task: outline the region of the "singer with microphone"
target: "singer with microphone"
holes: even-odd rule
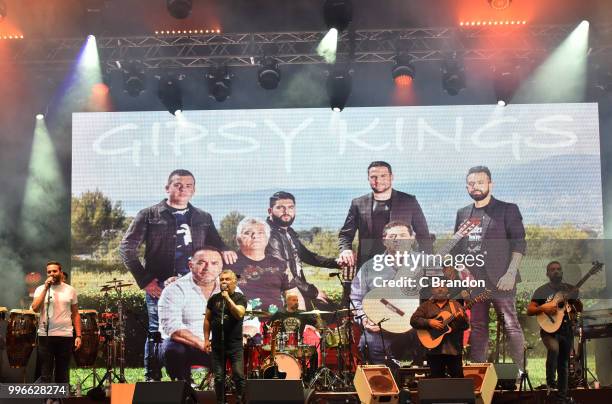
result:
[[[41,374],[40,381],[47,383],[69,383],[69,364],[73,346],[78,350],[81,345],[81,322],[78,310],[76,289],[62,281],[63,275],[61,263],[54,261],[49,261],[46,266],[46,270],[48,277],[44,284],[38,287],[34,293],[34,299],[30,309],[37,313],[41,313],[38,330],[38,359],[40,364]]]
[[[235,403],[242,403],[245,386],[242,327],[248,299],[241,293],[236,291],[237,283],[237,276],[232,270],[224,269],[219,276],[221,292],[215,294],[208,300],[204,322],[204,332],[205,350],[212,353],[212,368],[214,375],[214,386],[217,399],[217,403],[225,403],[225,381],[226,361],[228,357],[231,363],[232,377],[236,390]],[[210,337],[212,331],[212,340]]]

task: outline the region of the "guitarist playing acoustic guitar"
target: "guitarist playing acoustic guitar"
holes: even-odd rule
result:
[[[418,330],[428,329],[442,331],[448,326],[452,330],[443,336],[441,343],[427,352],[427,358],[431,371],[431,378],[444,378],[447,374],[453,378],[463,378],[462,357],[462,349],[463,333],[469,326],[466,314],[459,302],[449,298],[449,292],[447,287],[431,287],[432,297],[420,305],[413,314],[410,321],[411,326]],[[450,313],[454,318],[450,323],[446,324],[439,317],[444,313]]]
[[[572,348],[573,336],[573,326],[570,317],[570,311],[581,312],[583,307],[578,297],[578,288],[563,282],[563,273],[561,264],[557,261],[551,261],[546,268],[546,274],[550,282],[538,288],[534,293],[532,299],[527,308],[527,314],[531,316],[544,314],[553,319],[558,311],[558,303],[554,300],[559,291],[566,295],[567,301],[561,310],[565,313],[557,330],[551,333],[547,332],[542,328],[540,332],[541,338],[547,350],[546,367],[546,383],[549,390],[558,388],[558,402],[573,402],[567,395],[568,389],[568,376],[570,352]]]

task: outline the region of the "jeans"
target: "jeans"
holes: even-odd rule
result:
[[[145,342],[144,351],[144,360],[145,378],[152,379],[157,381],[161,380],[161,369],[159,365],[159,358],[154,357],[156,349],[155,344],[152,339],[153,333],[157,333],[159,328],[158,305],[159,299],[151,296],[145,292],[145,300],[147,308],[148,320],[148,336]],[[163,283],[159,286],[163,288]]]
[[[550,334],[542,332],[540,334],[543,342],[547,349],[546,366],[546,382],[549,387],[555,385],[555,378],[557,375],[557,384],[559,395],[564,398],[567,394],[568,388],[568,377],[569,359],[572,346],[572,337],[570,329],[570,333],[564,332],[558,332],[554,334]]]
[[[447,377],[447,373],[451,378],[464,378],[462,363],[462,355],[434,354],[428,354],[427,357],[428,363],[430,367],[432,378],[443,378]]]
[[[489,341],[489,331],[488,327],[489,319],[489,308],[492,302],[495,312],[503,314],[505,329],[508,343],[509,354],[515,364],[523,371],[524,346],[525,344],[523,332],[519,323],[517,315],[514,296],[510,297],[497,298],[474,304],[471,310],[471,324],[470,347],[471,345],[470,357],[471,361],[481,363],[488,362],[487,353]]]
[[[163,362],[171,379],[176,380],[189,380],[191,375],[191,365],[203,365],[210,368],[210,355],[199,349],[168,339],[163,342]]]
[[[38,336],[38,359],[40,364],[41,376],[41,381],[47,383],[69,383],[69,367],[74,341],[72,337],[49,336],[51,337]]]
[[[244,396],[245,386],[243,347],[241,346],[231,349],[225,349],[221,346],[217,346],[213,345],[212,350],[212,367],[214,375],[214,386],[217,399],[217,403],[225,403],[225,388],[226,362],[228,358],[231,363],[232,377],[236,390],[236,403],[240,403]]]

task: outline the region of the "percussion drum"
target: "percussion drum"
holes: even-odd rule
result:
[[[19,368],[27,366],[30,357],[36,342],[37,320],[35,313],[30,310],[11,310],[9,316],[6,339],[7,355],[10,366]]]
[[[96,310],[78,310],[81,318],[81,345],[80,349],[74,351],[74,355],[75,361],[78,367],[90,367],[94,365],[97,357],[100,337],[99,336],[99,330],[97,321],[98,313]]]
[[[302,369],[298,359],[287,353],[276,353],[274,359],[279,373],[285,373],[284,377],[280,377],[286,380],[301,380],[302,376]],[[261,371],[265,379],[274,378],[274,368],[270,360],[267,360]]]
[[[349,344],[349,331],[350,323],[346,323],[334,328],[330,328],[325,336],[326,344],[327,348],[336,348],[340,346],[345,346]]]

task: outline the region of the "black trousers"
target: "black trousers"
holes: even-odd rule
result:
[[[452,378],[464,378],[462,363],[462,355],[434,354],[428,354],[427,358],[430,368],[432,378],[445,378],[447,374]]]
[[[40,365],[41,377],[41,381],[47,383],[69,383],[69,367],[74,341],[73,337],[45,336],[38,336],[38,358]]]
[[[554,334],[550,334],[542,332],[540,334],[543,342],[547,349],[546,366],[546,381],[548,386],[553,386],[556,378],[558,391],[560,396],[566,396],[568,391],[568,381],[569,359],[572,346],[571,328],[569,331],[563,330]]]
[[[225,393],[226,360],[229,360],[231,364],[232,377],[236,390],[236,394],[240,399],[244,399],[244,392],[246,387],[246,383],[244,373],[244,354],[242,344],[238,347],[224,350],[223,346],[216,346],[213,343],[212,350],[212,368],[214,376],[215,392],[218,403],[224,403]]]
[[[210,355],[202,351],[191,346],[168,339],[163,342],[163,357],[167,372],[171,379],[176,380],[190,380],[191,374],[191,365],[203,365],[210,368]]]

